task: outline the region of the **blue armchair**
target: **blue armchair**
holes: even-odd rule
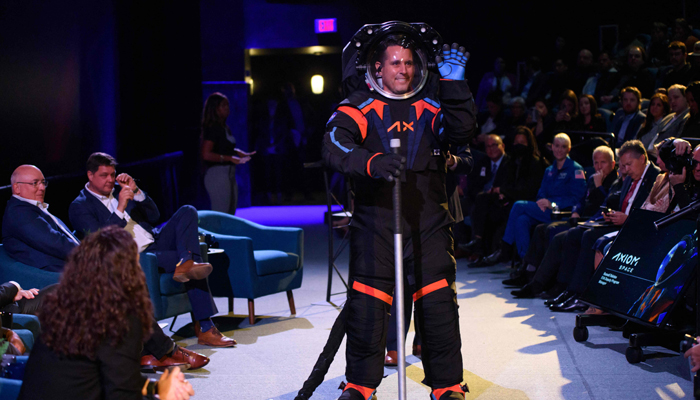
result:
[[[154,316],[156,320],[172,317],[176,317],[180,314],[191,312],[191,306],[186,288],[183,284],[173,280],[173,273],[168,273],[159,271],[156,254],[143,252],[140,255],[140,263],[145,275],[150,297],[154,308]]]
[[[302,228],[278,227],[267,227],[224,213],[212,211],[198,211],[200,234],[211,234],[224,252],[210,255],[208,260],[214,268],[209,278],[210,287],[213,295],[219,297],[227,297],[229,301],[229,312],[233,312],[233,298],[248,298],[249,322],[252,326],[255,322],[254,299],[267,295],[286,291],[292,316],[296,314],[292,290],[300,287],[303,275],[303,232]]]
[[[47,271],[24,264],[15,260],[8,255],[0,243],[0,282],[16,281],[24,288],[34,288],[41,289],[47,286],[58,282],[60,278],[61,273]]]

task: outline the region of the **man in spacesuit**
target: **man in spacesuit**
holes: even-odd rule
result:
[[[401,184],[404,268],[406,285],[413,294],[416,312],[415,320],[423,340],[422,359],[426,376],[424,383],[432,388],[431,398],[435,400],[463,399],[466,387],[461,386],[463,369],[455,287],[455,263],[445,184],[447,149],[450,144],[458,146],[468,144],[475,127],[475,104],[463,74],[469,53],[457,45],[440,47],[441,37],[429,25],[391,22],[379,25],[366,25],[353,38],[345,51],[352,51],[359,73],[364,72],[366,81],[356,85],[329,120],[324,140],[323,157],[327,165],[353,178],[355,195],[350,244],[351,248],[348,301],[346,368],[347,385],[340,400],[372,400],[382,378],[388,317],[394,289],[394,247],[392,192],[394,184]],[[388,143],[395,138],[402,140],[399,154],[392,154]],[[439,73],[429,72],[428,67],[434,59]]]

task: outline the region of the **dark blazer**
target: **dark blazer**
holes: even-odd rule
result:
[[[651,190],[660,171],[658,167],[651,162],[645,175],[642,177],[642,181],[639,183],[640,187],[632,203],[632,209],[639,208],[641,207],[647,198]],[[622,204],[631,186],[632,180],[630,176],[627,176],[623,182],[619,198],[616,197],[614,204],[608,203],[610,195],[606,201],[607,206],[617,211],[622,211]]]
[[[636,138],[639,131],[646,118],[646,115],[640,111],[637,111],[636,114],[629,123],[623,139],[626,141]],[[612,125],[612,130],[616,137],[616,147],[620,147],[624,143],[620,140],[619,133],[626,115],[622,109],[619,109],[614,115]]]
[[[82,237],[103,227],[111,225],[117,225],[123,228],[126,226],[127,222],[115,213],[109,211],[102,202],[84,188],[81,190],[80,194],[71,204],[69,208],[69,218],[79,237]],[[159,231],[153,227],[157,222],[160,217],[159,210],[151,198],[144,192],[146,197],[144,201],[140,202],[136,201],[130,201],[124,211],[137,223],[156,238]],[[115,186],[113,194],[115,198],[118,198],[121,186]]]
[[[451,146],[450,152],[457,157],[457,165],[453,171],[448,166],[446,178],[446,191],[448,202],[448,209],[456,223],[464,220],[459,193],[457,189],[459,181],[459,175],[465,175],[471,172],[473,164],[473,158],[469,146],[468,145],[459,147]]]
[[[61,229],[50,216],[46,215],[39,207],[12,197],[8,201],[4,214],[2,226],[3,244],[6,251],[13,259],[34,267],[51,271],[62,271],[64,263],[70,251],[77,246]],[[63,222],[58,219],[64,228],[70,232]]]
[[[13,303],[14,303],[14,299],[18,292],[18,289],[13,283],[7,282],[0,285],[0,308],[2,308]]]
[[[476,162],[471,172],[468,176],[468,191],[467,195],[473,200],[477,194],[483,191],[485,184],[491,179],[491,160],[487,157],[483,157]],[[507,166],[509,157],[506,153],[503,157],[496,174],[492,187],[500,187],[508,180],[508,170]],[[484,176],[481,175],[483,169],[484,173]]]

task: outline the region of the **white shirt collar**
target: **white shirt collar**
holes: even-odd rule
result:
[[[12,196],[19,200],[23,201],[36,206],[43,210],[48,210],[49,204],[47,203],[43,203],[37,200],[28,199],[15,194]]]
[[[113,197],[113,193],[112,195],[114,189],[112,189],[112,191],[109,196],[105,196],[100,194],[93,191],[89,188],[89,182],[85,184],[85,188],[88,192],[102,201],[108,200]]]

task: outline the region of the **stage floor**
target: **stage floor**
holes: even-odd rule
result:
[[[488,268],[467,269],[465,260],[458,260],[457,283],[465,379],[471,390],[466,399],[616,399],[693,399],[687,361],[676,353],[660,348],[649,348],[644,352],[651,355],[641,364],[629,364],[624,357],[628,343],[619,332],[599,327],[591,327],[588,342],[576,343],[572,336],[575,314],[553,313],[544,307],[541,299],[514,299],[500,282],[508,276],[509,268],[504,264]],[[310,206],[306,208],[273,207],[242,209],[236,215],[271,225],[277,215],[278,225],[301,225],[305,231],[304,282],[294,293],[298,315],[291,317],[284,293],[257,299],[255,305],[258,318],[255,325],[250,326],[247,320],[247,304],[245,299],[235,299],[234,314],[227,314],[227,301],[223,298],[215,299],[220,313],[215,319],[222,331],[235,337],[239,344],[236,348],[213,349],[197,345],[194,337],[173,336],[177,342],[210,357],[211,363],[202,369],[185,373],[196,392],[195,399],[293,400],[312,368],[324,344],[345,297],[341,294],[333,296],[330,304],[325,302],[327,275],[327,233],[322,221],[325,206]],[[328,373],[312,399],[335,399],[341,394],[337,387],[344,378],[344,343]],[[429,389],[420,383],[424,375],[420,360],[409,355],[407,374],[408,399],[429,399]],[[385,368],[385,378],[378,390],[378,400],[397,399],[397,372],[395,368]],[[184,336],[191,334],[187,316],[181,316],[173,328]],[[336,263],[347,277],[347,250]],[[334,276],[333,291],[340,292],[343,288],[340,279]],[[414,333],[412,328],[406,343],[411,343]]]

